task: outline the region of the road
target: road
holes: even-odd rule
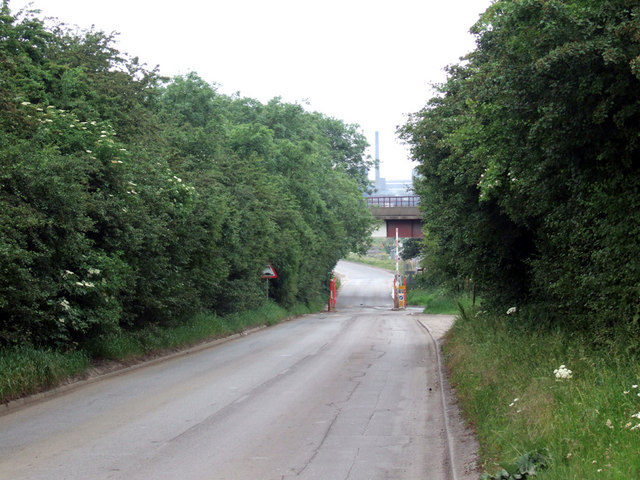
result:
[[[427,480],[476,478],[465,472],[472,462],[473,445],[469,443],[450,404],[443,415],[443,392],[438,370],[436,349],[422,322],[437,336],[447,330],[451,317],[422,315],[415,311],[392,311],[391,275],[381,270],[340,262],[338,269],[343,280],[336,311],[310,315],[206,348],[103,378],[6,412],[0,419],[0,479],[207,479],[248,480],[291,479],[354,480],[377,479]]]

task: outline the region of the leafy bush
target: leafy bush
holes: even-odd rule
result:
[[[455,284],[472,277],[481,290],[486,306],[500,310],[514,304],[529,302],[557,310],[562,321],[577,330],[585,329],[611,336],[622,325],[637,324],[640,312],[637,290],[640,268],[637,252],[637,226],[640,222],[640,175],[638,129],[640,118],[640,40],[634,33],[640,26],[639,6],[628,1],[570,0],[503,0],[495,2],[472,29],[477,38],[477,49],[468,55],[466,63],[449,67],[449,77],[436,96],[402,128],[402,135],[412,146],[413,157],[420,161],[416,191],[421,195],[425,221],[425,264],[441,274],[444,281]]]
[[[31,11],[18,18],[3,4],[0,17],[0,112],[0,345],[37,345],[63,349],[89,345],[108,357],[139,348],[144,351],[154,339],[129,337],[128,332],[150,332],[158,326],[187,326],[192,316],[230,314],[261,307],[269,297],[285,307],[311,303],[327,292],[329,276],[337,260],[351,251],[365,249],[373,221],[361,193],[367,188],[366,171],[372,161],[363,154],[367,143],[357,127],[276,99],[264,105],[254,100],[222,95],[194,73],[169,81],[113,48],[114,36],[95,31],[76,31],[58,23],[48,27]],[[269,260],[280,276],[267,287],[259,275]],[[95,339],[113,338],[113,346],[95,347]]]

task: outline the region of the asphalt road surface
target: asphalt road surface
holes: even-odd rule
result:
[[[418,310],[392,311],[392,276],[382,270],[341,262],[337,268],[343,280],[336,311],[310,315],[163,361],[156,362],[93,381],[81,383],[58,394],[4,411],[0,419],[0,479],[199,479],[254,480],[287,479],[358,480],[380,479],[427,480],[476,478],[472,472],[474,445],[471,437],[462,430],[446,386],[441,384],[437,350],[425,326],[438,338],[449,326],[451,317],[421,315]]]

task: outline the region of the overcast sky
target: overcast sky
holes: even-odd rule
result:
[[[45,16],[57,17],[63,22],[85,28],[93,26],[107,32],[119,31],[117,48],[152,67],[158,65],[162,74],[171,76],[195,71],[209,83],[217,83],[222,93],[236,93],[265,102],[278,95],[286,102],[308,103],[307,109],[359,125],[371,144],[370,153],[373,158],[375,131],[380,131],[381,176],[390,179],[408,179],[413,165],[406,149],[396,137],[396,126],[405,123],[407,114],[420,110],[433,94],[431,85],[445,80],[444,66],[454,63],[474,48],[474,40],[468,31],[490,4],[492,0],[208,0],[165,1],[161,0],[9,0],[13,13],[29,3]]]

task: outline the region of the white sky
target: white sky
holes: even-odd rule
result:
[[[380,141],[381,176],[390,179],[408,179],[414,163],[410,161],[407,150],[396,137],[396,126],[406,122],[406,115],[420,110],[433,94],[431,85],[445,80],[444,66],[454,63],[474,48],[474,38],[467,32],[492,0],[208,0],[107,0],[10,0],[10,8],[15,13],[29,2],[45,16],[56,17],[68,24],[88,28],[92,25],[107,32],[119,31],[117,48],[152,67],[159,65],[161,74],[170,76],[196,71],[206,82],[219,84],[219,92],[255,98],[265,103],[277,95],[287,102],[309,103],[307,109],[359,125],[371,145],[369,154],[374,157],[375,131],[379,131]]]

